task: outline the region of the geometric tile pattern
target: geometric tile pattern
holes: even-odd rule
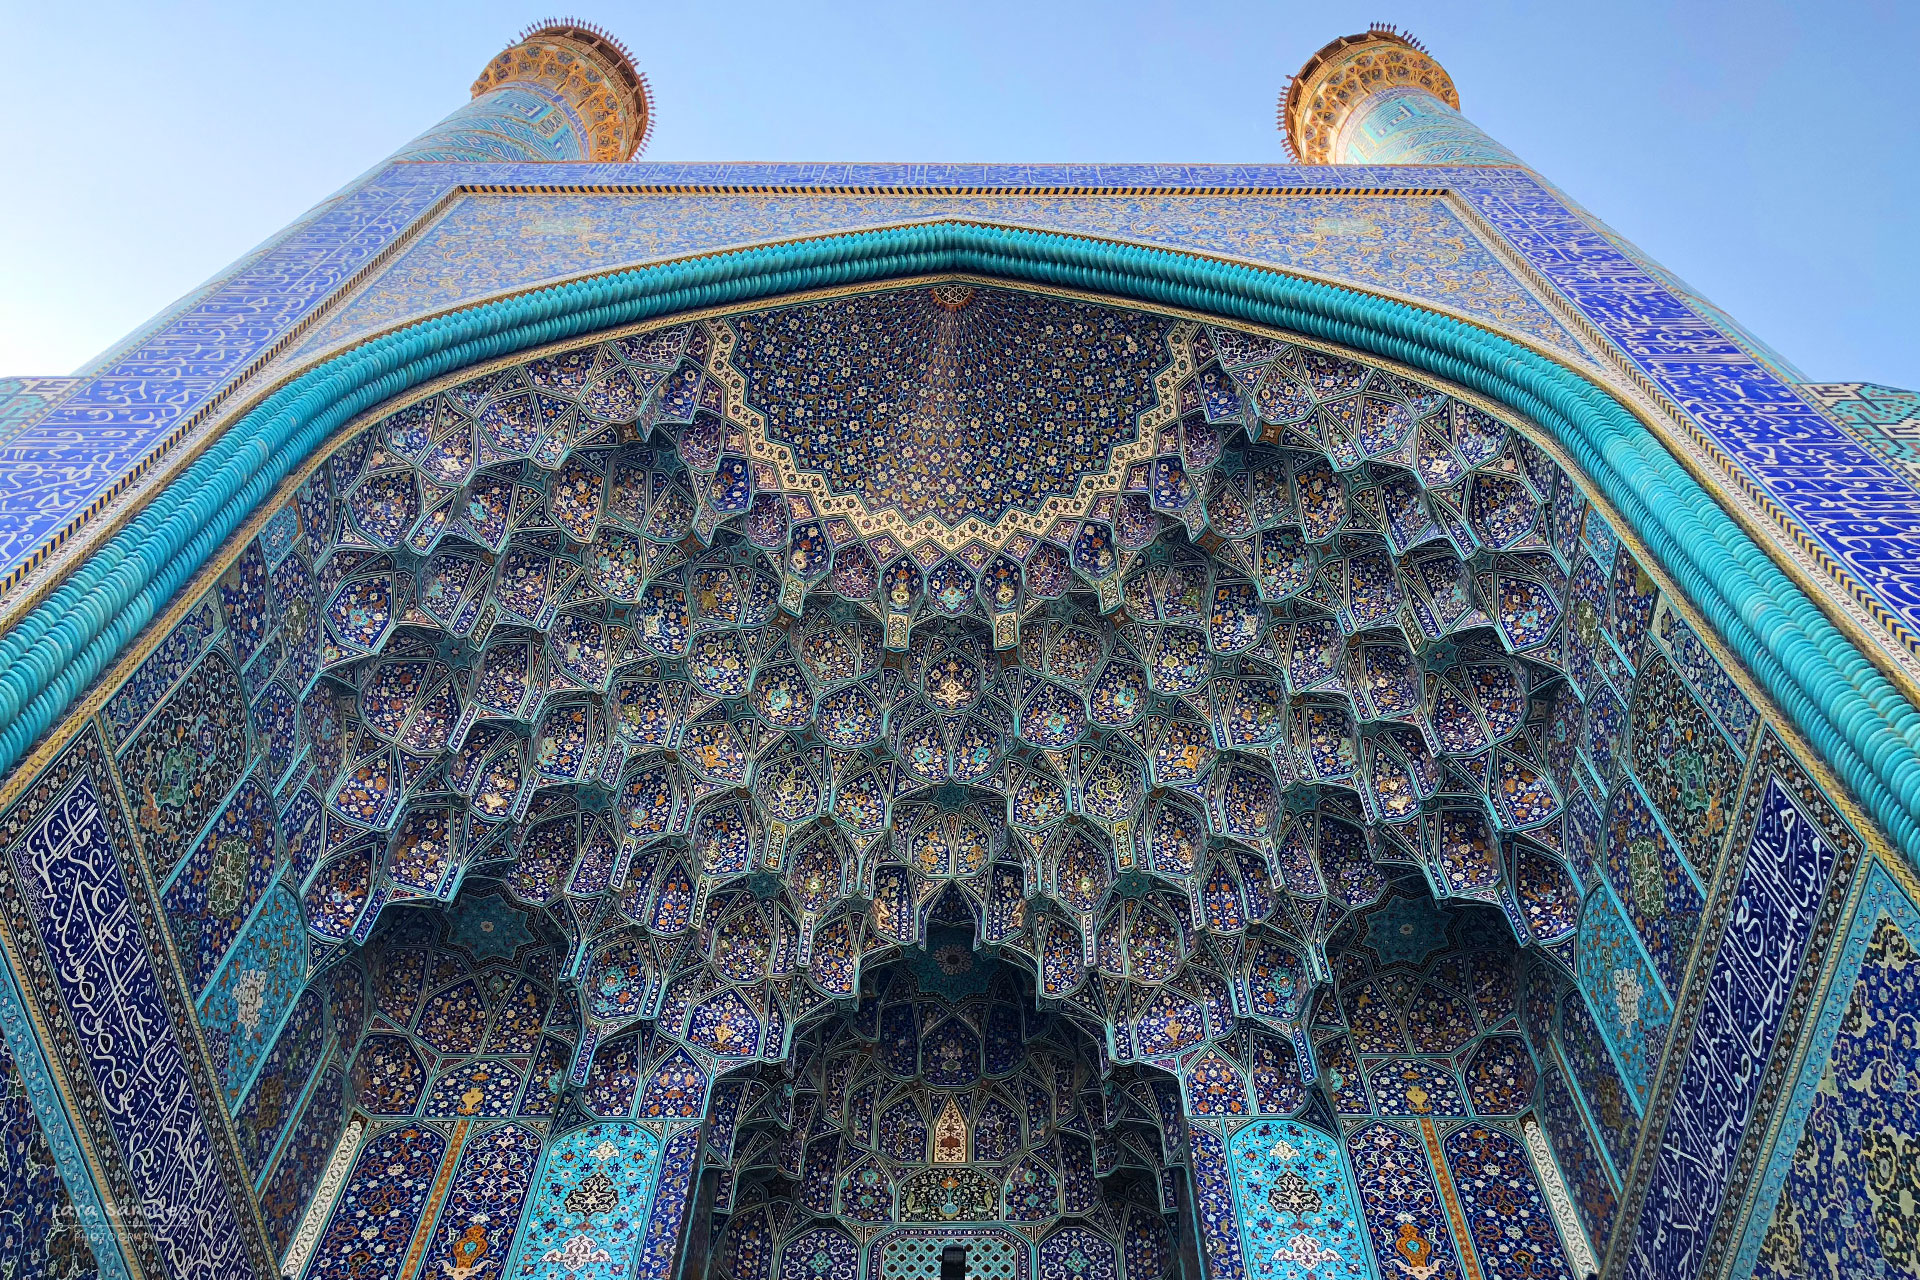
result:
[[[1474,408],[1383,368],[1189,321],[972,283],[780,306],[553,355],[469,381],[395,414],[328,463],[108,703],[78,771],[8,815],[12,873],[27,882],[60,1019],[97,1029],[80,974],[120,985],[136,1093],[101,1058],[76,1113],[92,1138],[159,1154],[139,1177],[206,1209],[189,1229],[166,1203],[141,1265],[234,1267],[251,1231],[226,1194],[257,1174],[269,1235],[284,1245],[337,1129],[343,1091],[386,1116],[535,1117],[474,1135],[462,1154],[412,1118],[368,1140],[313,1273],[394,1274],[408,1250],[458,1280],[501,1263],[664,1276],[690,1196],[696,1131],[645,1133],[630,1118],[697,1116],[728,1066],[790,1059],[798,1084],[737,1071],[723,1196],[749,1198],[728,1246],[736,1280],[798,1265],[854,1266],[862,1240],[807,1217],[1011,1220],[1046,1274],[1109,1276],[1120,1258],[1163,1258],[1177,1165],[1191,1156],[1209,1232],[1234,1219],[1224,1151],[1261,1126],[1302,1139],[1323,1207],[1239,1230],[1254,1275],[1365,1267],[1364,1235],[1403,1272],[1564,1273],[1523,1149],[1492,1120],[1448,1131],[1449,1176],[1380,1116],[1515,1116],[1533,1103],[1537,1072],[1515,1028],[1513,945],[1473,933],[1488,918],[1579,977],[1540,1056],[1543,1117],[1589,1230],[1602,1245],[1643,1112],[1664,1141],[1642,1157],[1634,1275],[1717,1267],[1721,1190],[1743,1181],[1807,999],[1800,946],[1821,948],[1825,879],[1858,851],[1697,636],[1541,451]],[[1081,178],[1188,188],[1341,180],[1453,186],[1899,618],[1920,619],[1902,441],[1912,396],[1858,383],[1794,389],[1666,293],[1618,286],[1640,268],[1519,170],[1075,169],[913,171],[912,180],[1015,188]],[[550,170],[396,168],[367,183],[168,319],[205,336],[189,368],[158,331],[85,379],[0,382],[0,465],[0,541],[15,567],[171,442],[246,367],[461,178]],[[1347,197],[1155,196],[1156,236],[1346,276],[1409,289],[1571,352],[1576,345],[1449,205],[1426,195]],[[1899,987],[1911,931],[1875,930],[1824,1079],[1803,1082],[1804,1128],[1760,1263],[1908,1264],[1898,1173],[1913,1134],[1899,1091],[1856,1088]],[[961,212],[1133,233],[1148,206],[1121,196],[834,197],[687,198],[670,234],[598,245],[607,266],[770,228]],[[47,905],[83,882],[140,910],[115,792],[127,798],[167,923],[108,957]],[[908,170],[579,166],[579,174],[823,183]],[[441,252],[454,223],[523,236],[514,271],[579,270],[469,195],[417,251]],[[1704,914],[1731,833],[1740,910],[1764,917],[1776,967]],[[352,947],[373,959],[369,1006],[331,969],[329,1008],[295,1000],[308,968]],[[193,1019],[152,964],[169,925],[217,1080],[175,1043]],[[431,301],[375,287],[314,348]],[[1355,1217],[1315,1071],[1351,1134],[1368,1226]],[[571,1132],[549,1151],[527,1233],[514,1228],[547,1120]],[[1673,1011],[1697,939],[1714,962],[1705,1003]],[[1655,1081],[1668,1024],[1695,1021],[1690,1056]],[[1845,496],[1791,483],[1810,457],[1844,478]],[[1882,1121],[1856,1171],[1840,1135],[1870,1113]],[[529,281],[447,276],[445,302]],[[613,199],[557,192],[546,205],[604,219]],[[1452,1238],[1435,1205],[1454,1185],[1473,1241]],[[83,1243],[54,1234],[48,1267],[84,1270]],[[241,1154],[200,1117],[220,1088]],[[1010,350],[1025,372],[986,395],[983,380]],[[1860,503],[1891,513],[1873,539],[1848,524]],[[30,1133],[17,1177],[51,1176]],[[1434,909],[1410,871],[1463,902]],[[1249,246],[1248,209],[1273,223]],[[1238,1276],[1239,1242],[1212,1262]]]
[[[1920,482],[1920,397],[1911,391],[1869,383],[1803,383],[1801,389],[1845,426],[1863,444],[1916,480]]]
[[[1383,892],[1382,863],[1419,865],[1454,897],[1497,905],[1521,935],[1546,945],[1571,935],[1579,908],[1548,751],[1555,705],[1579,705],[1571,676],[1596,640],[1568,624],[1569,572],[1581,561],[1586,505],[1550,458],[1484,411],[1393,372],[1231,330],[1032,292],[958,284],[865,293],[654,330],[474,377],[393,412],[335,455],[294,501],[301,532],[272,573],[285,647],[307,657],[293,688],[309,731],[325,853],[302,887],[318,939],[362,942],[390,906],[447,901],[469,868],[485,866],[565,938],[586,1026],[569,1077],[584,1084],[598,1044],[648,1022],[714,1060],[780,1057],[775,1032],[854,992],[861,965],[927,942],[928,909],[951,887],[987,941],[1035,974],[1040,992],[1115,1026],[1118,1060],[1170,1059],[1226,1032],[1225,1006],[1292,1036],[1332,930]],[[1007,350],[1033,371],[1003,405],[978,396]],[[1091,386],[1097,427],[1064,427]],[[976,442],[954,425],[977,417],[997,424]]]

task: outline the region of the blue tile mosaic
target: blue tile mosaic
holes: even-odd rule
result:
[[[1914,1010],[1920,1007],[1920,910],[1884,867],[1871,864],[1823,1007],[1807,1038],[1807,1056],[1756,1190],[1747,1192],[1744,1232],[1730,1274],[1759,1280],[1807,1274],[1819,1266],[1836,1274],[1889,1276],[1920,1271],[1920,1240],[1914,1229],[1920,1154],[1920,1041],[1913,1033]]]
[[[1690,1280],[1704,1271],[1710,1250],[1725,1248],[1725,1232],[1715,1235],[1715,1221],[1730,1190],[1743,1184],[1755,1157],[1750,1122],[1781,1086],[1779,1058],[1788,1055],[1811,992],[1801,964],[1808,944],[1834,928],[1838,905],[1828,883],[1839,864],[1844,884],[1859,856],[1860,843],[1769,734],[1760,746],[1757,769],[1735,837],[1745,846],[1740,878],[1714,923],[1719,942],[1701,991],[1688,1052],[1670,1071],[1671,1101],[1628,1244],[1624,1274],[1634,1280]]]
[[[247,1239],[226,1185],[216,1147],[172,1024],[162,986],[138,927],[92,771],[75,768],[57,795],[48,788],[43,809],[23,800],[7,818],[11,863],[88,1057],[113,1139],[122,1151],[141,1153],[126,1166],[146,1210],[146,1226],[165,1265],[176,1274],[230,1274],[252,1268]],[[84,759],[87,742],[69,749],[69,760]]]

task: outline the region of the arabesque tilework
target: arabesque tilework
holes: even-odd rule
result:
[[[1362,1280],[1368,1275],[1362,1224],[1336,1140],[1306,1124],[1276,1120],[1257,1120],[1239,1130],[1228,1142],[1243,1247],[1250,1256],[1249,1275],[1286,1280],[1349,1276]]]
[[[1661,1149],[1637,1168],[1627,1202],[1640,1204],[1631,1235],[1622,1240],[1628,1277],[1672,1277],[1687,1280],[1708,1270],[1710,1256],[1727,1248],[1727,1230],[1715,1228],[1724,1200],[1752,1176],[1759,1136],[1753,1118],[1766,1115],[1781,1091],[1785,1067],[1811,998],[1816,973],[1805,957],[1823,953],[1863,849],[1858,838],[1770,733],[1763,733],[1734,841],[1742,852],[1740,876],[1717,907],[1712,935],[1719,943],[1691,998],[1699,1009],[1686,1055],[1668,1069],[1653,1117],[1663,1120]]]
[[[578,1129],[547,1146],[521,1231],[504,1274],[516,1277],[543,1275],[557,1268],[585,1280],[613,1280],[626,1274],[645,1232],[647,1208],[661,1147],[659,1137],[631,1122],[607,1122]]]
[[[1920,1008],[1920,908],[1888,871],[1875,865],[1868,872],[1823,1005],[1807,1039],[1807,1053],[1761,1178],[1748,1197],[1742,1237],[1727,1274],[1766,1280],[1826,1267],[1840,1274],[1895,1275],[1920,1269],[1920,1241],[1915,1232],[1916,1144],[1920,1144],[1920,1040],[1913,1033],[1916,1006]]]
[[[1567,301],[1676,401],[1699,429],[1892,616],[1906,618],[1920,595],[1900,574],[1908,558],[1889,551],[1911,537],[1920,497],[1895,470],[1859,445],[1780,376],[1687,308],[1667,287],[1524,170],[1431,167],[1113,166],[578,165],[569,177],[583,184],[644,184],[652,188],[953,186],[1022,190],[1045,186],[1270,190],[1346,185],[1366,189],[1451,189]],[[84,429],[93,445],[87,473],[49,491],[20,490],[7,556],[16,564],[174,432],[230,378],[442,198],[466,184],[533,187],[552,181],[551,169],[514,165],[397,165],[346,196],[175,321],[210,357],[188,370],[136,350],[92,378],[12,447],[41,458],[72,453]],[[706,240],[708,248],[742,243],[763,236],[751,206]],[[1338,244],[1344,216],[1309,215],[1307,244]],[[1821,486],[1796,480],[1800,457],[1819,454]],[[1872,510],[1878,521],[1869,535],[1854,531],[1845,511]],[[1242,195],[1235,218],[1276,201]],[[1846,508],[1830,501],[1841,476],[1851,488]],[[1062,225],[1051,217],[1030,214],[1015,223]],[[853,226],[897,221],[870,211]],[[429,285],[443,273],[428,269],[408,286]],[[579,228],[568,225],[560,243],[577,243]]]
[[[941,1241],[964,1237],[980,1279],[1169,1280],[1191,1238],[1210,1278],[1571,1276],[1576,1215],[1615,1278],[1911,1269],[1912,1043],[1901,1039],[1917,936],[1911,904],[1876,865],[1850,925],[1839,917],[1867,844],[1652,562],[1513,414],[1351,352],[1137,306],[969,277],[760,302],[464,371],[381,409],[213,562],[213,576],[15,794],[1,820],[0,919],[27,1000],[4,1008],[5,1192],[49,1275],[265,1273],[286,1251],[350,1117],[336,1199],[302,1236],[306,1277],[671,1277],[685,1255],[727,1280],[927,1280]],[[0,544],[9,582],[249,388],[384,327],[563,277],[773,240],[946,218],[1223,255],[1424,300],[1610,377],[1628,367],[1681,410],[1672,427],[1701,469],[1792,539],[1901,660],[1920,623],[1907,395],[1866,384],[1808,384],[1524,170],[1497,166],[736,166],[490,163],[387,165],[75,378],[0,380]],[[508,88],[477,100],[447,127],[484,151],[490,111],[537,107],[496,136],[567,151],[565,113]],[[1362,141],[1502,160],[1458,114],[1415,110]],[[1538,1120],[1573,1203],[1536,1174],[1520,1132]],[[1814,958],[1847,939],[1826,995]],[[144,1205],[108,1232],[102,1205]]]
[[[233,1152],[207,1108],[217,1107],[196,1057],[180,1043],[187,1011],[154,962],[148,933],[157,923],[130,891],[123,859],[128,835],[117,810],[98,736],[85,733],[0,818],[0,840],[8,851],[0,885],[10,930],[36,939],[46,959],[23,974],[39,1000],[59,1002],[44,1012],[70,1027],[56,1045],[66,1072],[86,1071],[92,1091],[82,1109],[94,1149],[117,1153],[123,1183],[111,1189],[117,1203],[141,1205],[140,1217],[123,1216],[131,1246],[146,1266],[186,1274],[248,1268],[254,1235],[250,1207],[233,1199],[243,1184]]]

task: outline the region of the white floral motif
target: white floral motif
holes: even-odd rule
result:
[[[1630,966],[1615,969],[1612,975],[1616,1007],[1623,1034],[1631,1038],[1641,1015],[1641,1000],[1646,992],[1636,969]]]
[[[1281,1263],[1292,1262],[1310,1272],[1325,1263],[1339,1260],[1339,1253],[1324,1246],[1311,1235],[1300,1233],[1295,1235],[1280,1249],[1275,1252],[1274,1260]]]
[[[243,971],[235,986],[236,1020],[250,1033],[257,1030],[264,1011],[265,990],[269,975],[263,970],[255,968]]]
[[[611,1255],[604,1249],[598,1248],[592,1236],[581,1234],[569,1238],[562,1247],[548,1250],[541,1256],[542,1263],[556,1263],[570,1274],[577,1274],[589,1265],[611,1261]]]
[[[1522,1135],[1551,1210],[1559,1225],[1562,1237],[1567,1247],[1568,1259],[1578,1274],[1597,1273],[1599,1268],[1585,1232],[1572,1203],[1546,1135],[1530,1115],[1522,1121]]]

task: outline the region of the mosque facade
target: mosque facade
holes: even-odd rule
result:
[[[1285,87],[1278,122],[1291,162],[1219,166],[643,163],[652,95],[617,39],[570,20],[531,28],[482,70],[467,104],[72,377],[0,379],[0,1269],[13,1276],[355,1280],[1690,1280],[1920,1273],[1920,399],[1874,384],[1816,384],[1468,121],[1447,71],[1414,39],[1384,27],[1329,43]]]

